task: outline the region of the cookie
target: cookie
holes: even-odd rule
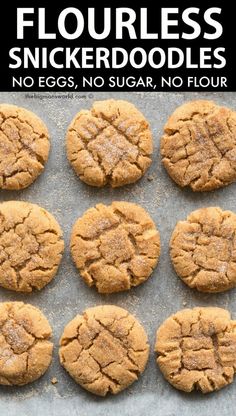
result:
[[[200,291],[205,292],[219,292],[227,290],[236,286],[236,214],[230,211],[223,211],[217,207],[210,207],[196,210],[187,217],[187,220],[178,222],[173,232],[170,243],[170,253],[172,262],[176,272],[187,285]]]
[[[212,392],[232,383],[236,369],[236,321],[231,320],[230,313],[226,310],[215,307],[200,307],[202,308],[186,309],[178,312],[170,317],[162,324],[157,332],[157,336],[155,348],[157,355],[157,362],[161,371],[168,382],[178,389],[189,393],[195,389],[205,393]]]
[[[60,347],[59,354],[61,363],[75,381],[87,390],[97,395],[104,396],[108,393],[116,394],[123,390],[135,381],[136,381],[145,368],[148,358],[149,352],[149,348],[147,336],[143,328],[136,318],[123,309],[119,307],[111,305],[104,305],[87,309],[82,315],[77,315],[65,328],[60,341]]]
[[[153,148],[152,137],[148,122],[140,111],[132,104],[126,101],[120,100],[106,100],[94,102],[91,110],[81,110],[75,117],[71,123],[68,130],[66,139],[67,145],[67,155],[70,162],[75,171],[82,181],[90,185],[100,187],[104,186],[108,184],[113,187],[118,187],[135,182],[142,177],[151,163],[151,156]]]
[[[127,290],[144,282],[151,274],[158,261],[160,253],[160,242],[159,233],[156,228],[154,223],[145,210],[136,204],[125,202],[113,202],[109,207],[99,203],[96,207],[87,210],[82,217],[77,220],[72,231],[70,247],[73,259],[83,278],[89,286],[95,286],[100,293],[109,293]]]
[[[52,280],[56,273],[61,259],[64,247],[64,243],[62,239],[62,232],[57,222],[53,216],[44,209],[35,204],[18,201],[9,201],[0,204],[0,286],[11,290],[23,292],[30,292],[34,289],[41,289]]]
[[[20,302],[8,302],[4,303],[0,303],[0,385],[23,385],[31,382],[42,376],[46,371],[51,363],[53,346],[50,340],[52,332],[51,328],[44,314],[37,308],[31,305]]]
[[[0,189],[17,190],[28,187],[41,173],[47,160],[50,147],[49,136],[48,130],[42,120],[33,113],[23,108],[7,104],[0,104]]]
[[[236,180],[236,112],[228,108],[222,107],[211,101],[203,101],[196,101],[188,102],[177,108],[167,122],[164,129],[164,135],[161,141],[161,149],[162,161],[170,176],[176,183],[182,187],[189,187],[194,191],[209,191],[230,184]]]

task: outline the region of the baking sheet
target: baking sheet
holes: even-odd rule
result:
[[[156,328],[171,314],[184,307],[205,306],[213,305],[228,308],[236,320],[236,289],[220,294],[202,294],[188,288],[176,275],[172,268],[169,255],[168,246],[171,233],[177,221],[186,217],[189,212],[203,206],[219,206],[236,212],[236,184],[208,193],[196,193],[180,189],[169,177],[160,163],[159,145],[163,127],[167,118],[176,107],[188,100],[195,99],[214,99],[219,103],[236,109],[236,93],[122,93],[34,93],[0,93],[0,102],[10,103],[25,107],[37,113],[47,124],[51,137],[51,150],[49,159],[43,174],[27,189],[20,191],[0,191],[0,201],[20,199],[39,204],[54,214],[64,231],[65,253],[58,274],[52,282],[39,292],[27,295],[0,289],[0,301],[8,301],[19,300],[31,303],[41,309],[47,316],[53,329],[54,352],[52,365],[44,376],[36,382],[23,387],[0,387],[0,416],[85,416],[89,415],[158,416],[233,415],[236,404],[236,382],[216,393],[205,395],[198,393],[187,394],[177,391],[164,380],[155,363],[154,346]],[[100,202],[107,204],[114,200],[125,200],[140,204],[148,210],[160,230],[162,251],[159,264],[147,282],[142,285],[127,292],[110,295],[102,295],[87,287],[80,277],[70,258],[69,247],[70,230],[76,219],[88,208]],[[85,308],[100,304],[114,304],[125,308],[137,316],[147,331],[151,347],[149,362],[145,371],[138,381],[117,396],[97,397],[87,392],[75,383],[60,365],[58,359],[58,341],[65,324]],[[153,134],[155,146],[151,168],[138,183],[118,189],[97,189],[83,184],[75,175],[66,158],[64,137],[68,125],[75,114],[82,108],[89,108],[93,101],[108,98],[126,99],[134,103],[149,120]],[[53,376],[59,380],[55,385],[50,384]]]

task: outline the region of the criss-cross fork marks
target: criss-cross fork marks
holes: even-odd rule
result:
[[[90,111],[83,111],[79,113],[70,126],[67,136],[67,143],[68,157],[78,175],[86,182],[92,185],[101,186],[108,184],[115,187],[134,182],[142,176],[149,166],[151,162],[150,155],[152,152],[152,140],[150,131],[147,122],[135,113],[128,116],[122,115],[117,107],[113,117],[105,117],[106,111],[98,113],[94,108]]]
[[[114,314],[112,309],[110,317],[97,313],[93,307],[94,312],[85,314],[74,319],[73,324],[73,331],[68,335],[68,329],[66,329],[61,339],[60,358],[62,364],[75,380],[85,388],[100,395],[106,395],[109,391],[114,394],[122,390],[138,378],[144,369],[147,359],[149,349],[145,332],[137,321],[125,311],[120,312],[120,307],[118,314]],[[105,306],[105,312],[110,308],[117,309],[117,307]],[[138,333],[142,339],[137,339]]]
[[[205,208],[194,212],[188,216],[188,220],[177,224],[173,233],[170,244],[172,261],[177,274],[191,287],[195,287],[199,290],[211,292],[215,292],[229,289],[235,286],[236,282],[236,242],[235,238],[236,226],[236,217],[234,213],[228,211],[224,212],[218,208]]]
[[[158,260],[160,252],[160,241],[158,232],[154,224],[144,211],[140,214],[147,218],[145,223],[132,221],[123,209],[119,209],[116,202],[109,207],[102,206],[100,205],[94,209],[89,221],[93,224],[93,233],[92,237],[85,234],[82,230],[82,224],[88,221],[86,213],[75,225],[72,233],[71,248],[73,258],[82,276],[89,285],[96,285],[99,291],[105,293],[129,289],[131,286],[135,286],[147,279],[152,272]],[[124,203],[124,209],[127,206],[130,204]],[[138,209],[138,208],[132,205],[132,209]]]
[[[162,151],[163,162],[171,177],[181,186],[190,186],[193,190],[197,191],[214,189],[228,184],[236,180],[236,166],[235,162],[236,152],[236,113],[228,109],[219,107],[210,102],[206,112],[201,111],[202,104],[199,104],[199,110],[191,113],[190,107],[196,108],[198,102],[182,105],[183,111],[189,112],[189,117],[181,118],[173,115],[167,123],[165,129],[165,133],[162,139]]]
[[[196,308],[192,310],[183,310],[174,315],[165,322],[160,328],[157,334],[156,350],[158,354],[157,361],[164,375],[170,383],[181,390],[190,391],[197,388],[205,393],[219,389],[232,382],[236,367],[236,331],[235,322],[230,320],[229,314],[224,310],[217,308]]]

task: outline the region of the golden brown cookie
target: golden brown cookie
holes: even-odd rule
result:
[[[59,354],[61,363],[75,381],[87,390],[97,395],[104,396],[109,392],[113,394],[117,394],[138,379],[140,375],[144,370],[148,359],[149,351],[148,339],[144,329],[134,316],[125,310],[119,307],[111,305],[104,305],[87,309],[82,315],[77,315],[65,328],[60,341],[60,349]]]
[[[170,253],[172,262],[176,272],[187,285],[200,291],[205,292],[219,292],[224,291],[236,286],[236,215],[230,211],[223,211],[217,207],[210,207],[196,210],[187,217],[187,220],[178,222],[173,232],[170,243]]]
[[[4,189],[15,190],[26,188],[35,180],[42,171],[47,160],[50,147],[49,136],[48,130],[40,118],[33,113],[23,108],[7,104],[0,104],[0,188]]]
[[[94,102],[91,110],[81,110],[74,118],[69,127],[67,134],[67,156],[75,171],[84,182],[90,185],[100,187],[108,184],[114,187],[118,187],[135,182],[142,177],[151,163],[150,157],[153,149],[152,139],[152,135],[147,121],[141,112],[137,110],[135,106],[127,101],[119,100],[106,100]]]
[[[8,302],[4,303],[0,303],[0,385],[24,385],[37,379],[45,373],[51,362],[53,345],[50,341],[52,332],[49,324],[43,313],[37,308],[31,305],[20,302]]]
[[[71,252],[75,263],[86,283],[90,286],[96,285],[97,290],[101,293],[109,293],[127,290],[144,282],[151,274],[158,261],[160,253],[160,240],[159,233],[150,217],[145,210],[136,204],[125,202],[114,202],[109,206],[99,204],[85,212],[83,216],[77,220],[73,228],[71,238]]]
[[[62,232],[60,227],[54,217],[44,209],[35,204],[18,201],[9,201],[0,204],[0,286],[11,290],[25,292],[30,292],[34,289],[41,289],[52,280],[56,273],[61,260],[64,247],[64,243],[62,239]]]
[[[190,392],[195,389],[206,393],[218,390],[232,382],[236,369],[236,321],[230,320],[230,313],[226,310],[214,307],[200,307],[202,308],[186,309],[178,312],[170,317],[162,324],[157,332],[157,336],[155,348],[157,355],[157,362],[161,371],[168,382],[178,389],[186,392]]]
[[[214,102],[201,100],[203,101],[196,101],[188,102],[177,108],[167,122],[164,129],[164,135],[161,142],[161,150],[162,160],[164,165],[172,179],[179,185],[183,187],[189,186],[193,191],[209,191],[230,184],[236,180],[236,112],[228,108],[219,106]]]

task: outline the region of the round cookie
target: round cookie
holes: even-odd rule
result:
[[[144,370],[148,359],[149,351],[148,339],[144,329],[134,316],[125,310],[119,307],[111,305],[104,305],[87,309],[82,315],[77,315],[65,328],[60,341],[60,347],[59,354],[61,363],[75,381],[87,390],[97,395],[104,396],[109,392],[113,394],[117,394],[138,379],[140,375]]]
[[[223,211],[217,207],[209,207],[196,210],[187,217],[187,220],[178,222],[173,232],[170,243],[170,253],[172,262],[176,272],[181,279],[189,286],[203,292],[219,292],[227,290],[236,286],[236,215],[230,211]]]
[[[202,308],[186,309],[178,312],[167,319],[158,329],[155,350],[157,353],[157,362],[161,371],[168,382],[178,389],[189,393],[195,389],[207,393],[218,390],[232,382],[236,369],[236,321],[231,320],[230,313],[226,310],[215,307],[200,307]]]
[[[109,293],[127,290],[144,282],[151,274],[158,261],[160,253],[160,240],[159,233],[150,217],[144,209],[134,203],[122,202],[113,202],[109,207],[99,203],[96,207],[87,210],[82,217],[77,220],[73,227],[70,246],[73,259],[83,278],[89,286],[95,285],[97,289],[100,293]]]
[[[203,101],[196,101],[188,102],[177,108],[167,122],[164,129],[164,134],[161,141],[161,149],[162,161],[170,176],[176,183],[182,187],[188,186],[194,191],[209,191],[230,184],[236,180],[236,112],[228,108],[219,106],[211,101]]]
[[[135,182],[142,177],[151,163],[151,155],[153,150],[152,135],[147,121],[141,112],[132,104],[124,100],[107,100],[94,102],[91,110],[81,110],[75,117],[71,123],[68,130],[66,139],[67,145],[67,156],[75,171],[82,181],[90,185],[100,187],[110,184],[114,188]]]
[[[62,232],[60,227],[54,217],[44,209],[35,204],[18,201],[9,201],[0,204],[0,286],[11,290],[25,292],[30,292],[34,289],[41,289],[52,280],[56,273],[61,260],[64,247],[64,243],[62,239]]]
[[[48,130],[42,120],[33,113],[23,108],[7,104],[0,104],[0,189],[17,190],[28,187],[41,173],[47,160],[50,147],[49,136]]]
[[[23,385],[31,382],[42,376],[46,371],[51,363],[53,346],[50,340],[52,333],[51,327],[43,313],[37,308],[31,305],[20,302],[8,302],[4,303],[0,303],[0,385]]]

